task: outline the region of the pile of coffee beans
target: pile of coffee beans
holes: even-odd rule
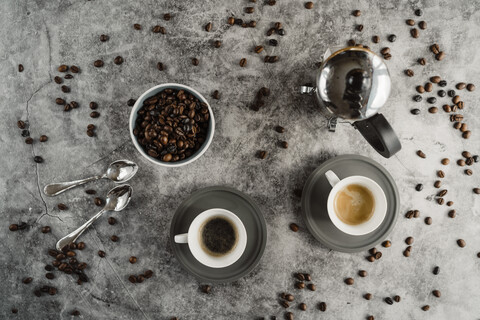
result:
[[[134,284],[139,283],[143,283],[145,279],[148,279],[152,277],[154,273],[153,272],[152,270],[147,270],[143,273],[138,275],[130,275],[128,278],[129,281]]]
[[[138,111],[133,133],[142,147],[149,156],[164,162],[174,162],[186,159],[193,155],[199,150],[206,140],[209,128],[210,113],[207,105],[192,94],[182,89],[178,90],[168,88],[155,95],[145,99],[142,106]]]
[[[77,256],[76,250],[83,250],[86,246],[84,242],[72,243],[66,246],[60,251],[54,249],[50,249],[47,251],[48,255],[55,258],[51,263],[45,266],[45,270],[49,271],[53,271],[55,267],[59,271],[61,271],[66,274],[76,275],[78,277],[77,282],[78,285],[82,285],[84,282],[88,282],[89,280],[88,276],[83,271],[88,267],[87,263],[78,261]],[[49,279],[53,279],[53,273],[47,273],[46,276]]]

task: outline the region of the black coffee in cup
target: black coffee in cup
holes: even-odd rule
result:
[[[234,224],[228,218],[216,216],[218,217],[212,217],[204,223],[200,230],[199,237],[200,235],[200,244],[203,250],[209,255],[217,257],[224,256],[234,249],[238,240],[238,232]]]

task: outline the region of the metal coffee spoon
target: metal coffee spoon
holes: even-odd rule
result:
[[[65,191],[88,182],[104,178],[108,178],[116,183],[123,183],[131,179],[135,175],[138,170],[138,165],[132,161],[126,160],[119,160],[110,164],[105,174],[101,175],[97,175],[89,178],[68,182],[56,183],[49,184],[44,187],[44,193],[48,196],[55,196]]]
[[[128,204],[131,198],[132,192],[132,186],[125,184],[116,187],[110,190],[107,195],[106,203],[103,209],[99,212],[77,229],[61,239],[57,242],[56,247],[59,251],[67,245],[71,243],[76,241],[79,236],[102,215],[105,211],[120,211],[124,209]]]

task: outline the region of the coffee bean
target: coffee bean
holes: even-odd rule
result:
[[[267,156],[267,151],[261,151],[258,153],[258,157],[261,159],[265,159]]]
[[[152,30],[153,33],[157,33],[166,34],[166,29],[164,27],[157,25],[153,27]]]
[[[280,305],[285,308],[285,309],[290,307],[290,304],[286,301],[282,301],[284,300],[280,301]]]
[[[33,144],[33,139],[31,137],[27,137],[25,140],[25,143],[28,144]]]
[[[264,47],[260,45],[258,47],[257,45],[254,49],[255,52],[257,53],[261,53],[264,49]]]
[[[135,284],[137,281],[136,282],[136,277],[134,275],[130,275],[128,278],[128,279],[130,282]]]
[[[242,58],[239,63],[239,64],[241,67],[245,67],[247,63],[247,60],[244,58]]]
[[[79,250],[83,250],[85,247],[86,246],[84,242],[79,242],[77,245],[77,249]]]
[[[119,65],[121,65],[124,61],[124,59],[120,56],[118,56],[114,58],[114,64]]]
[[[205,30],[206,32],[210,32],[212,30],[212,26],[213,26],[212,22],[208,22],[205,26]]]
[[[192,63],[194,66],[198,66],[199,64],[199,60],[196,58],[192,58]]]
[[[49,233],[51,230],[50,226],[44,226],[43,228],[42,226],[41,232],[44,233]]]
[[[320,302],[319,305],[319,310],[323,312],[325,312],[327,309],[327,304],[324,302]]]
[[[94,66],[98,68],[103,67],[104,63],[103,61],[99,59],[99,60],[94,61]]]
[[[285,300],[289,301],[290,302],[294,301],[294,296],[290,294],[286,294],[285,296]]]
[[[148,279],[152,277],[153,275],[153,271],[151,270],[146,270],[144,273],[144,277]]]
[[[469,83],[468,85],[467,83],[466,89],[471,92],[472,91],[476,90],[475,89],[475,85],[471,83]]]
[[[96,111],[94,111],[90,113],[90,117],[93,118],[98,118],[100,115],[100,113]]]
[[[55,75],[54,80],[57,84],[61,84],[63,81],[63,79],[61,77],[57,76],[56,77]]]
[[[457,83],[455,87],[457,88],[455,89],[461,90],[465,89],[467,84],[463,82],[458,82],[460,83]]]
[[[445,97],[446,96],[446,92],[443,90],[439,90],[438,92],[437,90],[437,95],[440,97]]]
[[[418,150],[417,153],[418,156],[422,158],[426,158],[426,156],[424,152],[420,150]]]
[[[347,278],[343,281],[348,285],[353,285],[354,283],[354,279],[352,278]]]
[[[407,219],[411,219],[413,216],[414,212],[413,210],[409,210],[405,215],[405,216]]]
[[[428,110],[428,112],[434,114],[438,112],[438,108],[436,107],[430,107]]]
[[[90,102],[89,104],[89,108],[93,110],[96,110],[98,108],[98,104],[95,102]]]
[[[426,59],[424,58],[420,58],[416,61],[421,65],[426,65]]]
[[[289,320],[293,320],[294,318],[293,313],[291,312],[286,312],[285,315],[285,319]]]
[[[467,130],[468,131],[463,132],[462,136],[465,140],[466,139],[470,138],[471,135],[471,131]]]
[[[406,24],[410,26],[414,26],[415,25],[415,21],[412,19],[407,19],[406,22]]]
[[[405,240],[405,242],[407,245],[411,245],[414,241],[414,238],[410,236],[411,237],[407,237]]]
[[[376,35],[372,37],[372,42],[375,43],[379,43],[380,41],[380,37]]]
[[[310,283],[310,284],[307,285],[307,288],[312,291],[316,291],[316,287],[315,284]]]
[[[410,31],[411,36],[414,38],[418,38],[419,36],[419,30],[415,28],[412,28]]]
[[[471,176],[473,173],[474,172],[470,169],[466,169],[464,172],[466,175]]]
[[[387,304],[392,305],[393,305],[393,301],[390,297],[386,297],[384,300]]]
[[[444,199],[443,198],[439,198],[438,197],[437,202],[439,205],[443,205],[444,203]]]
[[[462,248],[466,246],[466,244],[465,240],[461,239],[458,239],[457,241],[457,245]]]
[[[60,202],[57,206],[59,210],[67,210],[68,208],[65,204],[61,203]]]
[[[433,90],[433,86],[431,82],[427,82],[424,87],[426,92],[431,92]]]
[[[417,192],[418,191],[422,191],[423,189],[423,184],[417,184],[415,188]]]
[[[287,149],[288,147],[288,142],[286,141],[281,141],[281,143],[280,143],[282,148]]]
[[[427,23],[424,21],[420,21],[418,25],[420,29],[424,30],[427,29]]]
[[[67,74],[63,77],[66,79],[73,79],[73,75],[69,74]]]
[[[135,264],[137,262],[137,258],[135,256],[131,256],[129,259],[129,261],[131,264]]]
[[[395,296],[394,296],[393,300],[398,303],[401,301],[401,297],[397,295]]]
[[[393,42],[395,42],[397,38],[398,37],[394,34],[392,34],[388,36],[388,41]]]
[[[66,102],[64,99],[60,98],[56,98],[56,101],[55,99],[56,104],[60,105],[64,105]]]
[[[66,104],[64,107],[64,111],[67,112],[71,110],[72,108],[70,104]]]
[[[305,8],[308,9],[312,9],[314,6],[313,2],[306,2],[305,4]]]
[[[360,32],[362,32],[364,27],[362,24],[360,24],[356,26],[356,30]]]
[[[416,102],[420,102],[424,99],[419,95],[415,95],[414,97],[413,95],[413,100]]]
[[[414,71],[410,69],[406,69],[405,72],[406,75],[410,77],[413,77],[414,75]],[[418,92],[418,88],[417,86],[417,90]],[[421,93],[423,93],[422,91]]]
[[[299,309],[303,311],[306,311],[307,307],[308,306],[304,303],[300,303],[299,305]]]
[[[458,166],[462,166],[462,167],[466,165],[466,164],[465,160],[461,159],[459,159],[458,161],[457,159],[457,164]]]
[[[32,282],[33,278],[31,277],[27,277],[22,280],[22,281],[24,284],[28,284]]]
[[[376,252],[374,255],[375,259],[378,260],[382,257],[382,253],[380,252]]]
[[[270,39],[269,42],[270,45],[273,46],[277,46],[278,45],[278,41],[274,39]]]
[[[109,36],[104,34],[100,35],[100,40],[101,42],[105,42],[109,40]]]
[[[403,254],[405,257],[409,257],[410,255],[410,250],[405,250],[404,249]]]
[[[384,54],[383,57],[385,60],[390,60],[392,56],[391,55],[390,53],[386,53],[388,54]]]
[[[439,52],[439,53],[435,55],[435,59],[439,61],[443,60],[445,56],[445,53],[443,51]]]
[[[294,276],[300,281],[304,281],[305,279],[305,277],[303,273],[298,273]]]
[[[382,48],[380,52],[381,52],[382,55],[384,55],[388,53],[390,53],[390,49],[389,47],[386,47]]]
[[[386,248],[391,247],[391,242],[389,240],[385,240],[387,241],[382,242],[382,246]]]
[[[363,270],[359,270],[358,275],[361,277],[366,277],[367,275],[367,271]]]
[[[57,289],[53,287],[50,287],[48,290],[48,294],[51,295],[55,295],[57,293]]]
[[[429,97],[427,100],[428,103],[432,104],[436,103],[437,99],[434,97]]]
[[[298,289],[304,289],[305,287],[305,283],[303,282],[296,282],[295,287]]]
[[[440,188],[441,186],[441,181],[438,180],[434,182],[434,187],[436,188]]]
[[[445,190],[442,190],[439,192],[437,194],[438,197],[443,197],[447,194],[448,190],[444,189]]]
[[[413,109],[410,111],[413,115],[417,115],[420,114],[420,110],[418,109]]]
[[[297,232],[299,230],[299,226],[297,224],[293,223],[290,224],[290,228],[293,232]]]
[[[425,220],[425,224],[430,225],[432,224],[432,218],[430,217],[426,217]]]
[[[456,212],[455,210],[451,210],[448,212],[448,216],[451,218],[455,218],[456,216]]]
[[[430,308],[430,306],[428,305],[424,305],[421,309],[424,311],[428,311]]]
[[[213,46],[216,48],[220,48],[222,44],[222,42],[218,40],[217,40],[213,42]]]
[[[211,291],[211,286],[209,285],[202,285],[201,287],[201,291],[204,293],[209,294]]]
[[[51,280],[55,278],[55,277],[53,273],[46,273],[45,276],[47,279]]]
[[[66,65],[61,65],[58,67],[58,71],[60,72],[64,72],[68,71],[69,67]]]
[[[450,162],[451,161],[447,158],[443,158],[441,161],[442,165],[448,165]]]
[[[421,85],[420,85],[416,87],[416,91],[419,93],[424,93],[425,91],[424,87]]]

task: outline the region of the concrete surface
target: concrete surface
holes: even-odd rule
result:
[[[465,141],[441,109],[436,115],[427,113],[428,103],[412,103],[415,87],[437,73],[448,81],[447,90],[460,81],[477,83],[480,70],[480,3],[476,1],[334,1],[315,1],[315,9],[305,10],[303,1],[279,1],[271,7],[258,0],[253,15],[243,14],[243,8],[251,4],[246,1],[227,1],[20,1],[8,0],[0,2],[0,90],[2,114],[1,121],[0,212],[3,220],[0,235],[0,319],[71,319],[70,312],[78,308],[83,319],[234,319],[283,318],[284,311],[277,301],[279,292],[293,292],[297,298],[291,308],[297,319],[364,319],[371,314],[377,319],[476,319],[480,317],[480,232],[480,197],[471,191],[480,185],[479,164],[472,166],[473,176],[467,177],[455,163],[463,150],[480,153],[480,120],[477,103],[480,90],[460,93],[466,107],[462,112],[473,136]],[[295,189],[300,188],[314,168],[332,156],[350,153],[366,155],[382,163],[396,179],[402,198],[401,216],[390,237],[392,248],[382,248],[383,258],[373,264],[365,260],[366,252],[352,254],[336,253],[322,246],[305,230]],[[169,224],[179,202],[199,188],[220,184],[231,185],[252,196],[263,210],[267,222],[268,242],[262,262],[250,275],[234,283],[214,286],[210,295],[200,293],[199,282],[180,268],[168,243]],[[315,104],[313,97],[298,97],[295,87],[314,79],[316,64],[327,47],[340,48],[351,38],[369,45],[375,52],[389,45],[393,57],[388,63],[395,86],[384,112],[402,141],[403,150],[391,159],[381,158],[349,124],[340,123],[336,133],[327,132],[325,116]],[[182,169],[157,168],[141,157],[130,141],[127,124],[130,109],[125,103],[153,86],[167,81],[188,84],[208,97],[216,89],[221,92],[221,100],[210,99],[218,123],[212,146],[200,160]],[[85,270],[91,281],[79,287],[72,277],[56,272],[56,280],[46,280],[43,266],[52,259],[44,253],[60,237],[72,230],[99,210],[84,190],[93,187],[103,196],[114,185],[104,180],[49,199],[39,192],[46,183],[70,180],[102,172],[112,160],[128,158],[141,165],[138,174],[131,182],[135,194],[128,208],[117,216],[119,224],[108,226],[107,215],[82,237],[88,247],[78,255],[90,266]],[[252,48],[267,41],[266,32],[275,21],[281,21],[287,33],[276,48],[265,45],[267,54],[281,56],[278,64],[263,64],[265,52],[257,56]],[[440,167],[446,172],[447,200],[454,200],[457,218],[447,217],[448,207],[435,204],[433,182]],[[62,63],[79,65],[82,72],[67,82],[72,92],[64,95],[52,80]],[[292,272],[310,271],[317,286],[316,292],[294,290]],[[270,87],[272,93],[262,111],[254,112],[248,108],[260,86]],[[417,40],[410,37],[405,19],[426,20],[428,25]],[[129,275],[149,268],[156,272],[153,278],[136,286],[127,281]],[[258,22],[256,29],[225,25],[230,14]],[[80,107],[66,114],[53,101],[59,96],[80,102]],[[59,289],[57,296],[34,297],[33,289],[50,282]],[[34,145],[26,145],[16,124],[19,119],[28,120]],[[427,47],[436,41],[447,54],[443,61],[435,61]],[[415,237],[411,258],[402,256],[407,235]],[[101,118],[90,120],[88,102],[97,101]],[[9,232],[8,225],[22,221],[29,223],[27,231]],[[409,220],[403,216],[408,209],[420,209],[422,218]],[[88,122],[98,126],[96,138],[89,138],[85,133]],[[167,35],[154,34],[149,30],[157,24],[167,27]],[[382,299],[399,294],[403,300],[390,306]],[[263,162],[254,156],[261,148],[270,152]],[[126,60],[122,66],[113,65],[113,58],[119,54]],[[302,229],[297,233],[289,231],[289,224],[296,221]],[[448,156],[453,162],[443,169],[439,160]],[[320,301],[327,302],[328,310],[322,314],[317,307]],[[93,68],[93,60],[104,59],[104,68]],[[429,61],[424,68],[415,62],[422,55]],[[211,20],[214,25],[211,33],[204,32],[204,25]],[[403,75],[406,67],[415,70],[413,79]],[[355,277],[355,285],[345,286],[344,277]],[[279,124],[287,130],[282,136],[272,129]],[[70,209],[60,212],[55,205],[63,201]],[[212,48],[211,40],[223,40],[222,48]],[[385,40],[392,32],[399,37],[394,44]],[[426,184],[422,193],[413,190],[417,182]],[[290,142],[287,151],[278,147],[279,140]],[[415,117],[408,110],[418,106],[423,112]],[[51,225],[51,234],[41,234],[41,226]],[[350,13],[355,9],[363,10],[362,17],[354,18]],[[167,67],[162,73],[154,67],[159,60]],[[368,278],[357,277],[358,269],[368,270]],[[414,155],[419,148],[427,154],[427,160]],[[466,239],[466,248],[457,247],[456,239]],[[101,33],[111,36],[107,43],[98,41]],[[299,302],[307,303],[307,312],[296,309]],[[419,7],[425,11],[420,19],[412,12]],[[245,56],[248,66],[240,69],[238,61]],[[172,13],[171,22],[162,21],[163,13]],[[41,155],[45,162],[37,165],[32,156]],[[382,42],[374,45],[370,39],[377,33]],[[28,286],[20,281],[27,276],[35,278]],[[368,291],[375,297],[369,302],[361,296]],[[442,290],[441,299],[430,294],[433,289]],[[361,34],[353,29],[360,22],[365,26]],[[422,220],[429,215],[434,223],[428,227]],[[121,238],[117,244],[108,239],[113,233]],[[43,133],[50,137],[44,144],[37,140]],[[433,276],[432,267],[441,266],[441,274]],[[101,260],[96,253],[101,248],[108,256]],[[131,254],[139,258],[135,265],[128,263]],[[143,31],[133,30],[134,22],[143,25]],[[439,108],[450,99],[442,98],[436,103]],[[200,59],[200,66],[190,64],[193,57]],[[24,64],[24,73],[18,73],[18,63]],[[431,305],[427,313],[420,309],[425,304]]]

